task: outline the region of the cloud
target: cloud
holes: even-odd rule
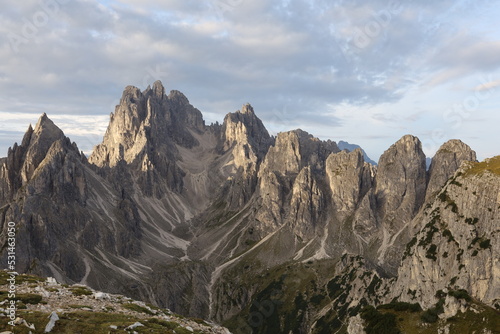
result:
[[[131,84],[143,88],[160,78],[168,89],[178,89],[185,93],[193,104],[212,119],[222,121],[223,115],[237,109],[244,103],[252,102],[259,117],[281,131],[286,126],[315,128],[326,133],[352,123],[331,111],[331,106],[350,105],[359,110],[356,119],[360,122],[371,118],[369,108],[377,105],[401,103],[413,88],[422,87],[432,90],[451,82],[456,82],[480,72],[492,72],[498,70],[500,46],[496,26],[498,10],[490,1],[422,1],[416,2],[299,0],[295,1],[235,0],[105,0],[43,1],[30,0],[9,4],[0,15],[0,112],[15,115],[48,113],[55,121],[58,116],[72,117],[81,123],[61,122],[76,136],[96,138],[103,127],[92,122],[92,116],[105,116],[102,120],[106,127],[107,117],[118,102],[124,87]],[[372,118],[412,122],[415,112],[403,105],[398,109]],[[14,34],[22,38],[15,48],[10,37]],[[36,31],[27,35],[29,24],[36,25]],[[42,3],[59,4],[48,9]],[[80,130],[75,129],[76,124],[83,124]]]
[[[474,90],[477,91],[488,91],[500,86],[500,80],[495,80],[497,81],[491,81],[477,86]]]

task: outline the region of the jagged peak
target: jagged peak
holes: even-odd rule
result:
[[[164,98],[163,97],[165,94],[165,89],[161,81],[159,80],[158,80],[153,83],[152,90],[155,95],[160,98]]]
[[[457,139],[452,139],[443,144],[438,150],[431,161],[428,172],[428,185],[426,197],[426,200],[428,200],[437,194],[437,193],[444,185],[449,178],[459,169],[463,162],[468,161],[476,161],[476,153],[468,145]]]
[[[139,88],[135,86],[129,85],[130,86],[126,86],[122,94],[122,97],[120,101],[120,104],[126,103],[126,101],[130,101],[139,99],[143,94]]]
[[[407,134],[403,136],[395,143],[398,144],[409,144],[420,145],[421,147],[421,143],[419,138],[415,136],[410,134]]]
[[[442,153],[450,152],[455,153],[466,153],[471,152],[475,158],[472,160],[476,160],[476,155],[475,151],[472,150],[471,147],[462,141],[458,139],[453,139],[449,140],[443,144],[441,146],[435,154]]]
[[[319,138],[315,137],[311,134],[299,128],[291,130],[288,131],[277,133],[277,140],[286,140],[292,136],[296,137],[300,141],[308,140],[318,142],[322,141]]]
[[[172,101],[178,102],[180,104],[189,104],[189,101],[187,97],[181,92],[177,90],[171,90],[168,96],[168,99]]]
[[[241,111],[242,114],[250,114],[255,115],[254,110],[250,103],[247,103],[242,106]]]
[[[28,128],[24,135],[21,146],[25,147],[28,146],[31,139],[32,133],[33,135],[34,130],[31,124],[32,123],[30,123]]]
[[[398,152],[406,152],[404,153],[416,152],[421,153],[425,159],[425,155],[422,150],[422,144],[419,138],[415,136],[407,134],[402,137],[392,145],[382,154],[381,159],[385,156],[390,155],[398,154]]]
[[[53,122],[47,115],[46,113],[43,113],[39,119],[33,131],[34,134],[39,137],[42,136],[50,138],[53,140],[64,137],[63,131],[57,126]],[[28,132],[30,131],[28,128]]]

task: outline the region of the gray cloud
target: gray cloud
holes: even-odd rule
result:
[[[344,125],[343,120],[332,115],[330,106],[345,103],[361,106],[371,106],[384,103],[396,103],[405,97],[409,89],[420,86],[431,87],[466,77],[478,72],[496,70],[500,64],[497,57],[500,45],[493,37],[480,34],[482,28],[463,29],[480,17],[483,22],[495,22],[495,3],[490,1],[393,2],[381,1],[318,1],[212,0],[146,0],[46,0],[42,2],[31,0],[18,3],[10,1],[0,15],[0,111],[16,113],[43,113],[73,116],[84,125],[86,115],[109,115],[118,101],[125,86],[131,84],[142,88],[160,78],[168,89],[178,89],[184,92],[193,104],[212,118],[222,117],[247,102],[252,103],[260,117],[272,127],[282,130],[284,126],[332,129]],[[96,131],[91,131],[92,123],[77,131],[67,123],[73,135],[84,138],[87,130],[89,143],[96,140]],[[377,119],[389,121],[401,119],[416,121],[411,110],[408,115],[379,115]],[[30,24],[38,26],[32,35],[25,35]],[[12,35],[22,39],[13,42]]]

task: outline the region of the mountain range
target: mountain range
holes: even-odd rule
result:
[[[321,140],[299,129],[271,136],[249,103],[226,115],[222,124],[206,125],[201,114],[179,90],[167,94],[160,80],[143,91],[133,86],[126,87],[110,121],[103,140],[87,158],[44,113],[19,144],[14,144],[0,161],[0,225],[5,232],[10,221],[17,225],[17,271],[54,277],[60,282],[85,284],[97,290],[126,295],[187,316],[206,318],[222,324],[235,333],[385,333],[371,330],[382,323],[386,333],[410,332],[405,327],[444,333],[475,324],[475,317],[483,317],[477,333],[497,333],[500,326],[500,156],[477,163],[475,151],[459,140],[448,140],[435,154],[428,169],[419,138],[406,134],[383,153],[377,165],[370,164],[360,148],[343,152],[335,142]],[[7,260],[7,232],[0,235],[2,262]]]

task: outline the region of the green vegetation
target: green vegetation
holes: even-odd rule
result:
[[[92,291],[85,287],[81,286],[71,286],[73,287],[69,287],[69,288],[73,295],[77,296],[88,295],[86,296],[94,294],[92,292]]]
[[[485,249],[491,248],[491,244],[490,239],[483,239],[479,244],[480,248]]]
[[[365,307],[361,313],[361,316],[364,320],[366,333],[396,333],[419,334],[434,334],[442,331],[444,327],[448,327],[450,333],[478,333],[487,332],[496,333],[500,327],[500,308],[497,310],[472,300],[465,290],[456,290],[445,293],[441,290],[436,292],[436,297],[439,299],[435,306],[423,312],[418,304],[405,303],[394,301],[389,304],[380,305],[376,309],[371,306]],[[456,298],[465,300],[472,305],[474,310],[470,309],[464,313],[460,312],[455,316],[446,320],[440,320],[438,316],[444,312],[444,302],[447,294]]]
[[[447,204],[445,208],[451,207],[451,211],[455,213],[458,213],[458,208],[455,202],[451,199],[447,193],[446,188],[445,190],[441,192],[438,196],[438,197],[442,202],[446,202]]]
[[[436,254],[437,256],[437,245],[433,244],[431,244],[431,245],[427,250],[426,254],[426,258],[432,259],[432,260],[436,261],[437,259]]]
[[[439,314],[445,313],[444,312],[444,304],[445,300],[444,298],[440,298],[438,302],[436,303],[435,307],[429,309],[423,312],[421,316],[421,320],[426,323],[433,323],[437,321],[438,319]]]
[[[477,163],[473,163],[470,168],[466,170],[465,174],[466,176],[477,175],[481,174],[485,172],[489,172],[496,175],[500,175],[500,156],[497,156],[492,158],[484,160],[483,162]]]
[[[157,324],[168,329],[174,329],[180,326],[179,325],[179,324],[175,322],[168,321],[155,318],[151,318],[153,319],[149,319],[149,323],[153,324]]]
[[[379,305],[377,308],[378,309],[388,310],[392,310],[400,312],[406,311],[413,312],[419,312],[423,311],[419,303],[415,303],[401,302],[394,301],[388,304]]]
[[[479,222],[479,218],[475,217],[477,218],[467,218],[466,217],[465,222],[470,225],[474,225],[477,224],[478,220]]]
[[[406,248],[402,258],[403,260],[407,258],[406,257],[413,255],[411,252],[412,247],[413,248],[417,241],[417,238],[415,237],[414,236],[406,246]]]
[[[27,294],[16,294],[15,300],[23,304],[33,304],[33,305],[42,303],[42,296],[37,294],[25,293]],[[4,292],[0,292],[0,302],[5,300],[8,299],[8,294]]]
[[[380,312],[372,306],[368,306],[363,309],[361,313],[361,317],[365,322],[365,330],[367,334],[400,334],[401,332],[397,326],[396,315],[392,313],[382,313]]]
[[[421,315],[421,320],[426,323],[435,323],[438,319],[438,314],[435,309],[432,308],[427,310]]]
[[[42,282],[45,280],[41,278],[33,275],[26,274],[16,275],[16,284],[29,283],[33,283]],[[8,284],[8,283],[7,279],[11,277],[9,275],[6,271],[2,270],[0,272],[0,285],[4,285]]]
[[[434,234],[434,233],[438,232],[438,228],[436,227],[432,221],[431,222],[427,224],[424,228],[425,231],[426,229],[426,237],[420,240],[418,246],[424,247],[430,244],[432,241]]]
[[[124,307],[126,309],[140,313],[144,313],[150,315],[151,315],[155,314],[145,307],[132,303],[126,303],[121,306]]]
[[[476,248],[474,251],[476,254],[477,256],[477,251],[479,250],[483,250],[490,249],[491,247],[491,240],[483,237],[477,237],[473,239],[471,243],[468,247],[468,249],[471,249]],[[479,249],[477,249],[476,246],[479,246]]]
[[[155,318],[146,319],[142,319],[123,314],[115,314],[102,312],[80,311],[75,312],[59,314],[60,320],[55,324],[54,333],[100,334],[117,333],[125,333],[124,329],[136,322],[142,323],[144,327],[138,327],[133,330],[139,333],[174,334],[194,334],[176,323]],[[19,316],[25,319],[29,323],[33,323],[37,329],[43,329],[47,323],[48,313],[36,312],[30,311],[30,312],[19,310]],[[18,325],[16,328],[16,333],[29,334],[29,329]],[[6,321],[0,323],[0,331],[11,330],[11,328]],[[111,329],[110,326],[117,326],[119,329]],[[199,331],[194,331],[195,334],[199,334]]]
[[[446,237],[449,239],[446,241],[451,242],[455,241],[455,240],[450,230],[449,229],[445,229],[442,233],[443,238],[444,237]]]
[[[467,301],[468,302],[470,302],[472,299],[466,290],[462,289],[458,289],[460,290],[450,290],[448,293],[448,295],[455,297],[457,299],[463,299]]]
[[[320,294],[313,296],[310,300],[312,304],[320,305],[322,301],[326,298],[324,295]]]
[[[70,308],[77,309],[82,309],[86,308],[91,309],[94,307],[86,305],[71,304],[67,306]]]
[[[368,295],[374,296],[376,294],[376,290],[378,289],[382,282],[382,280],[376,275],[374,275],[370,284],[367,288],[367,291]]]

